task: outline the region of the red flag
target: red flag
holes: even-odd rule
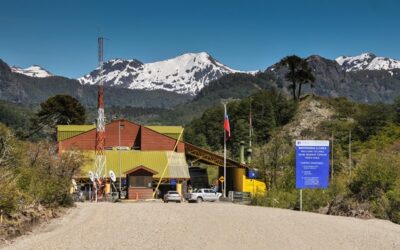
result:
[[[226,111],[224,119],[224,128],[226,136],[225,138],[227,142],[228,141],[231,135],[230,129],[230,125],[228,115]]]

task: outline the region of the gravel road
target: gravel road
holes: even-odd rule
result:
[[[11,249],[188,249],[400,249],[400,226],[387,221],[379,220],[365,220],[343,217],[338,217],[279,209],[238,205],[223,202],[215,203],[187,204],[149,202],[147,203],[80,203],[77,208],[72,209],[67,215],[37,229],[31,234],[17,239],[10,245],[2,246]]]

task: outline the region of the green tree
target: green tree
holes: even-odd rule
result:
[[[229,141],[229,144],[231,149],[231,153],[233,157],[233,158],[240,159],[240,141],[244,141],[248,138],[249,132],[249,128],[248,121],[243,119],[238,119],[233,121],[232,123],[231,130],[234,131]]]
[[[58,125],[76,124],[79,125],[85,123],[86,115],[85,108],[80,104],[78,100],[68,95],[57,95],[52,97],[51,97],[44,102],[40,104],[40,109],[32,120],[32,124],[30,136],[37,133],[42,130],[46,129],[50,129],[50,134],[55,135],[55,126]]]
[[[285,66],[289,69],[285,76],[286,80],[291,82],[290,88],[292,91],[294,101],[295,100],[299,100],[300,98],[302,85],[307,83],[311,84],[316,80],[312,73],[310,69],[306,60],[295,55],[291,55],[293,56],[288,56],[282,59],[279,63],[280,66]],[[296,90],[298,91],[296,97]]]
[[[282,134],[278,133],[271,139],[271,141],[267,144],[262,149],[264,153],[265,163],[264,167],[267,173],[268,173],[266,177],[268,189],[276,188],[277,184],[277,179],[278,171],[281,171],[283,166],[285,165],[285,157],[290,154],[291,148],[289,144],[289,139],[285,137],[286,136]]]
[[[367,141],[370,137],[376,135],[380,131],[387,125],[389,124],[392,118],[392,110],[387,105],[381,104],[376,104],[372,105],[367,105],[361,106],[360,111],[355,118],[357,122],[355,129],[355,134],[356,138],[363,142]]]
[[[395,122],[398,124],[400,124],[400,96],[398,96],[395,100],[393,106],[395,114]]]

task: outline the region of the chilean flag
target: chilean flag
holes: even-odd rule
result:
[[[226,136],[225,138],[227,142],[228,141],[231,135],[230,128],[229,118],[227,113],[226,111],[224,118],[224,128]]]

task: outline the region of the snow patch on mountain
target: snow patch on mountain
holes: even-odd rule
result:
[[[341,56],[336,58],[336,62],[341,65],[344,70],[348,72],[352,71],[369,70],[389,70],[396,69],[400,68],[400,61],[393,59],[385,57],[379,57],[371,53],[364,53],[357,56]]]
[[[100,78],[100,69],[98,68],[89,74],[78,79],[81,84],[97,84],[102,80],[105,86],[115,86],[132,89],[156,90],[158,89],[176,92],[182,94],[186,94],[195,95],[210,82],[219,78],[227,74],[242,72],[243,73],[256,73],[254,72],[244,72],[233,69],[217,61],[208,54],[204,52],[198,53],[189,53],[167,60],[144,64],[136,60],[129,60],[115,59],[105,62],[103,66],[102,79]]]
[[[32,65],[32,66],[25,68],[21,68],[16,66],[12,66],[11,68],[12,72],[13,72],[26,75],[32,77],[43,78],[52,76],[54,75],[45,69],[37,65]]]

